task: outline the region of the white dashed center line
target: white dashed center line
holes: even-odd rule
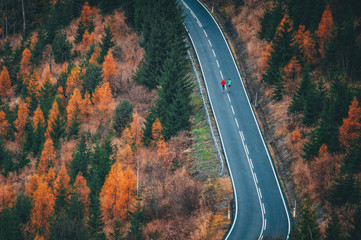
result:
[[[205,30],[203,30],[204,33],[207,38],[208,36]]]
[[[210,40],[208,40],[210,46],[212,47],[212,44]]]

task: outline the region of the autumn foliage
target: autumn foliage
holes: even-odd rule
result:
[[[136,180],[134,172],[128,167],[124,169],[124,166],[118,161],[113,164],[113,165],[106,179],[100,194],[100,198],[105,219],[125,219],[127,215],[127,212],[135,201],[135,186]]]
[[[110,114],[113,109],[114,105],[114,99],[113,99],[111,90],[108,82],[105,82],[96,88],[92,98],[95,110],[97,110],[98,113],[103,116]]]
[[[28,75],[29,75],[32,68],[31,59],[31,53],[29,49],[27,48],[25,48],[22,53],[22,56],[20,64],[20,72],[19,72],[21,76]]]
[[[7,133],[8,121],[7,122],[6,117],[4,111],[0,111],[0,137],[5,137]]]
[[[295,43],[297,43],[300,49],[300,51],[302,55],[302,60],[307,64],[314,64],[318,61],[317,56],[316,43],[314,39],[311,35],[310,31],[305,29],[305,26],[301,25],[300,25],[298,30],[295,35],[294,39]]]
[[[0,96],[3,101],[7,99],[6,98],[10,97],[11,93],[12,95],[11,82],[10,77],[8,71],[6,67],[4,65],[3,69],[0,74]]]
[[[48,172],[49,168],[56,166],[57,162],[56,155],[53,142],[51,138],[47,138],[44,144],[44,146],[39,162],[38,167],[37,169],[39,174],[44,174]]]
[[[348,118],[343,118],[343,123],[340,127],[339,129],[340,133],[340,137],[339,138],[341,145],[345,147],[345,148],[349,148],[351,143],[358,139],[360,137],[361,133],[361,109],[359,105],[359,103],[356,97],[354,97],[352,101],[350,107],[349,105]]]
[[[39,232],[43,233],[46,232],[50,224],[50,218],[54,210],[55,202],[55,197],[52,191],[47,182],[42,179],[39,180],[38,186],[34,193],[32,198],[34,205],[32,209],[30,219],[32,228],[34,232]]]
[[[27,123],[28,117],[28,109],[26,103],[22,101],[20,104],[18,111],[17,118],[15,122],[14,123],[16,129],[15,138],[18,144],[19,143],[20,143],[23,137],[26,123]]]
[[[74,191],[76,191],[79,195],[79,199],[82,203],[84,205],[85,209],[88,209],[89,205],[89,198],[90,190],[87,184],[86,180],[82,175],[80,171],[76,177],[74,184]]]
[[[0,185],[0,212],[6,208],[6,207],[11,208],[13,205],[14,204],[16,195],[12,185],[11,183],[3,182],[1,182]]]
[[[325,51],[328,43],[334,35],[334,23],[332,15],[330,9],[329,5],[325,10],[322,16],[322,18],[318,26],[316,33],[319,43],[319,51],[322,58],[324,58],[325,54]]]
[[[117,67],[113,57],[113,54],[111,49],[110,48],[107,54],[104,59],[103,66],[103,72],[102,76],[104,80],[110,83],[111,83],[114,78],[117,74]]]
[[[34,120],[33,118],[34,129],[36,130],[39,125],[39,124],[43,127],[45,126],[45,122],[43,113],[40,107],[40,105],[38,105],[38,106],[34,113]]]
[[[66,85],[66,90],[67,95],[69,98],[74,91],[76,87],[77,88],[80,89],[81,87],[80,72],[77,67],[73,67],[71,71],[69,76],[68,77]]]
[[[51,133],[53,133],[53,129],[55,125],[55,122],[59,114],[59,109],[57,101],[54,101],[51,109],[49,113],[48,121],[47,124],[47,128],[45,133],[45,137],[47,138],[51,137]]]

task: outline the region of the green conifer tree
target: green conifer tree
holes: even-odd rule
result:
[[[341,227],[339,219],[337,213],[334,211],[332,211],[331,216],[331,218],[327,226],[325,234],[325,240],[341,240],[343,239],[343,235],[341,231]]]
[[[71,56],[72,44],[67,40],[66,35],[60,32],[58,32],[55,37],[52,43],[52,47],[54,55],[55,63],[62,63],[66,61],[70,61],[71,60]]]
[[[88,162],[90,158],[90,152],[86,142],[86,139],[85,134],[81,134],[81,138],[80,136],[79,142],[76,146],[72,156],[73,156],[73,159],[70,164],[69,173],[70,177],[70,181],[72,184],[75,180],[79,172],[81,172],[84,177],[87,178]]]
[[[302,216],[302,217],[300,225],[300,233],[299,231],[301,238],[299,239],[308,239],[319,240],[321,239],[321,235],[319,227],[317,222],[315,213],[313,209],[311,207],[309,202],[307,202],[302,205],[300,212]]]
[[[129,228],[127,239],[133,240],[142,239],[143,230],[144,222],[145,224],[145,219],[144,208],[142,207],[140,201],[141,201],[138,197],[137,201],[134,206],[135,208],[135,210],[134,211],[129,213],[130,215],[130,224],[131,224]]]
[[[102,212],[100,208],[100,201],[98,196],[96,195],[91,194],[90,197],[89,220],[88,218],[88,229],[90,237],[90,239],[99,240],[105,240],[106,236],[103,230],[104,224],[103,216]]]
[[[104,36],[103,34],[100,45],[101,50],[100,54],[97,59],[98,63],[103,63],[104,59],[104,58],[107,54],[109,50],[110,49],[115,46],[116,43],[112,40],[114,36],[112,32],[111,31],[109,26],[108,26],[104,28],[105,34]]]
[[[122,100],[116,107],[113,117],[113,121],[112,125],[115,131],[120,135],[122,132],[132,120],[133,116],[133,105],[131,104],[126,100]]]
[[[90,95],[91,94],[95,91],[95,90],[98,85],[99,81],[100,83],[102,79],[101,74],[102,76],[102,67],[99,66],[94,63],[92,63],[87,66],[85,74],[82,77],[83,82],[82,84],[84,92],[84,93],[88,91]]]

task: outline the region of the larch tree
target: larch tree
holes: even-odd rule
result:
[[[117,74],[117,66],[114,60],[112,51],[110,48],[107,54],[104,58],[103,67],[103,71],[102,76],[104,81],[110,82],[111,84]]]
[[[34,131],[36,130],[39,125],[42,125],[40,126],[45,127],[45,121],[43,113],[40,107],[40,105],[38,105],[38,106],[34,113],[33,123]]]
[[[39,162],[37,169],[39,174],[45,174],[48,172],[49,168],[53,167],[57,164],[56,153],[55,151],[53,142],[51,138],[47,138],[44,144],[44,146]]]
[[[23,137],[25,129],[25,126],[28,120],[28,109],[25,102],[22,101],[20,104],[17,115],[18,116],[14,123],[16,130],[15,134],[15,138],[17,143],[20,143]]]
[[[40,76],[38,72],[35,69],[34,71],[28,79],[29,80],[23,83],[25,83],[29,94],[31,95],[35,95],[37,94],[40,80]]]
[[[41,180],[42,176],[40,176],[36,173],[34,173],[31,177],[28,184],[26,188],[26,192],[27,196],[31,197],[32,199],[33,197],[33,196],[38,187],[39,183]]]
[[[27,48],[25,48],[22,53],[22,56],[20,64],[20,69],[19,73],[21,77],[28,75],[29,75],[32,68],[31,57],[31,53],[29,49]]]
[[[10,208],[14,205],[16,196],[13,186],[10,182],[3,181],[0,185],[0,212],[4,210],[6,208]]]
[[[137,112],[134,112],[133,116],[133,120],[130,124],[130,129],[132,140],[132,147],[135,149],[141,146],[142,134],[142,126],[139,115]]]
[[[75,118],[79,113],[81,108],[82,108],[82,104],[83,102],[80,91],[78,88],[76,88],[71,96],[71,97],[66,108],[67,116],[67,120],[66,125],[68,130],[70,128]]]
[[[70,74],[67,79],[66,86],[66,93],[69,98],[73,92],[74,92],[75,88],[81,88],[81,84],[80,73],[79,69],[76,66],[72,68]]]
[[[81,13],[80,18],[83,23],[85,27],[85,28],[89,28],[90,26],[94,24],[94,15],[92,10],[87,1],[86,1],[81,11]]]
[[[361,121],[360,123],[361,117],[361,107],[360,109],[359,103],[356,97],[354,97],[352,101],[350,107],[349,105],[348,118],[343,118],[343,123],[340,127],[339,129],[340,133],[339,139],[342,146],[346,148],[349,148],[351,143],[355,141],[360,137],[361,133]]]
[[[84,50],[89,46],[94,43],[95,39],[95,35],[93,31],[90,35],[88,29],[86,29],[83,35],[83,38],[81,44],[83,50]]]
[[[55,197],[51,189],[46,181],[40,181],[36,190],[33,196],[33,202],[34,206],[31,212],[31,216],[30,217],[32,229],[36,232],[42,235],[47,232],[48,228],[50,224],[50,218],[54,210],[55,202]]]
[[[304,62],[309,65],[312,65],[317,63],[317,56],[316,43],[311,34],[309,30],[306,30],[304,25],[300,25],[298,30],[295,34],[294,38],[294,42],[298,45],[301,53],[303,62]]]
[[[322,58],[326,57],[325,56],[327,46],[331,39],[333,38],[334,34],[334,28],[335,30],[332,14],[329,6],[327,6],[324,12],[323,12],[321,20],[316,31],[316,34],[318,38],[319,50],[319,52]]]
[[[81,172],[79,172],[76,177],[74,184],[74,189],[79,195],[79,199],[82,203],[84,207],[85,210],[87,211],[89,207],[89,199],[90,189],[87,185],[87,181],[86,180],[83,176]]]
[[[114,100],[112,96],[111,90],[108,82],[106,82],[96,88],[93,94],[93,95],[92,99],[94,104],[95,110],[96,110],[103,116],[110,114],[113,106]]]
[[[80,117],[83,122],[87,120],[93,112],[93,108],[92,103],[90,97],[91,99],[89,92],[86,92],[84,96],[84,98],[82,102],[82,108],[80,110]]]
[[[45,131],[45,136],[46,138],[50,138],[52,133],[54,132],[54,128],[56,124],[56,120],[58,117],[59,113],[59,109],[57,101],[54,101],[51,109],[49,113],[48,119],[46,133]]]
[[[11,80],[7,69],[4,65],[3,69],[0,74],[0,96],[2,100],[3,101],[4,101],[8,98],[9,98],[12,93],[11,84]]]
[[[49,186],[53,191],[54,189],[56,179],[56,175],[54,167],[50,167],[46,175],[47,176],[43,176],[47,182]]]
[[[6,118],[5,112],[1,110],[0,113],[0,137],[4,137],[3,138],[7,135],[8,122]]]
[[[135,188],[136,178],[134,172],[128,168],[124,170],[122,164],[117,160],[113,165],[105,181],[100,193],[100,197],[101,205],[106,220],[119,219],[125,219],[127,215],[129,209],[131,205],[135,199]]]

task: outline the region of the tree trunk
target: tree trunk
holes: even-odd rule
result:
[[[22,5],[22,9],[23,21],[23,32],[25,35],[26,26],[25,11],[24,4],[24,0],[21,0]]]
[[[8,33],[8,27],[7,14],[8,16],[7,7],[7,0],[4,0],[5,8],[5,35],[7,39]]]

